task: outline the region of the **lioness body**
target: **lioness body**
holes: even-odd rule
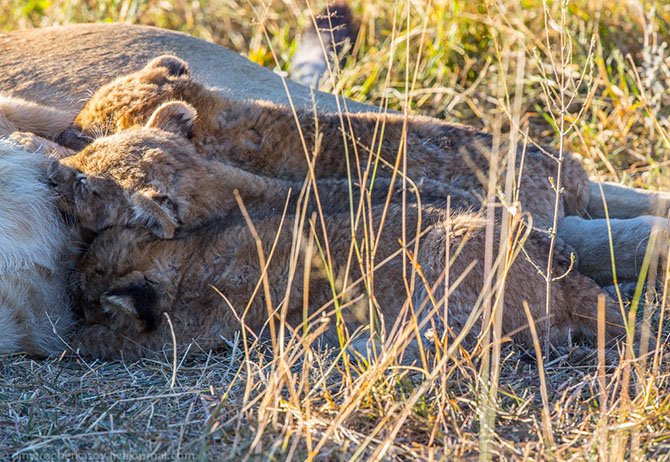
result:
[[[38,355],[58,354],[66,348],[64,342],[69,336],[74,324],[67,288],[68,271],[74,263],[71,250],[73,236],[69,229],[62,223],[54,203],[54,194],[47,185],[45,172],[46,160],[37,154],[30,153],[13,143],[0,138],[0,353],[26,352]]]
[[[28,30],[0,32],[0,91],[45,105],[77,113],[99,87],[122,75],[139,70],[151,59],[164,54],[172,54],[188,60],[196,78],[221,93],[239,100],[262,98],[280,104],[288,104],[289,100],[280,77],[269,70],[250,62],[235,52],[182,33],[152,27],[121,24],[79,24]],[[293,102],[299,107],[312,108],[313,100],[310,90],[290,81],[285,81]],[[316,91],[315,98],[320,110],[337,111],[335,96]],[[347,100],[348,111],[374,111],[375,107]]]
[[[80,111],[98,88],[121,75],[138,71],[151,59],[164,54],[171,54],[187,59],[195,78],[224,96],[241,101],[261,98],[278,104],[289,105],[289,100],[281,78],[270,71],[254,64],[225,48],[180,33],[150,27],[119,24],[80,24],[31,30],[22,30],[0,33],[0,91],[73,113]],[[670,198],[663,194],[651,194],[615,185],[607,185],[605,193],[608,200],[610,216],[616,218],[659,214],[663,217],[670,206]],[[348,100],[337,102],[335,96],[316,91],[312,93],[305,87],[287,81],[286,85],[291,96],[290,102],[298,108],[311,110],[315,100],[319,110],[333,112],[345,107],[350,112],[377,112],[378,108]],[[597,184],[591,183],[588,210],[589,215],[600,218],[605,217]],[[612,204],[616,197],[616,207]]]

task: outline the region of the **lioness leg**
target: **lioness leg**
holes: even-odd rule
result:
[[[617,279],[621,281],[636,280],[640,272],[651,233],[656,237],[657,255],[661,262],[661,268],[665,268],[667,263],[668,235],[670,228],[670,221],[660,217],[647,216],[625,219],[609,219],[612,240],[611,247],[607,219],[584,219],[574,216],[569,216],[560,221],[557,232],[559,237],[574,249],[578,257],[578,268],[580,272],[606,285],[613,283],[611,248],[613,250],[616,267]],[[665,271],[658,271],[659,276],[663,277]]]
[[[647,215],[667,217],[670,208],[670,193],[666,192],[649,191],[641,189],[627,187],[611,183],[602,183],[602,189],[610,218],[632,218]],[[599,182],[590,181],[590,195],[587,208],[587,214],[592,218],[606,218],[605,210]]]
[[[40,136],[54,140],[67,128],[71,125],[74,119],[74,114],[13,97],[0,95],[0,112],[5,116],[0,118],[0,135],[7,136],[16,131],[30,132]]]
[[[29,152],[45,154],[49,157],[57,159],[62,159],[75,154],[75,151],[61,145],[53,141],[29,132],[16,131],[9,136],[10,139],[16,142]]]

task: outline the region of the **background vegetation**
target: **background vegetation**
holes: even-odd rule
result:
[[[108,448],[153,457],[204,459],[217,455],[231,458],[357,460],[372,458],[426,460],[487,458],[516,460],[668,460],[670,452],[670,389],[664,351],[652,361],[622,361],[618,367],[599,369],[591,346],[571,345],[553,360],[540,367],[518,348],[503,345],[496,400],[489,408],[481,391],[491,384],[481,369],[483,351],[462,351],[441,370],[399,368],[393,361],[374,366],[344,362],[299,347],[275,356],[262,349],[249,352],[237,341],[228,352],[195,355],[173,367],[172,358],[135,362],[89,363],[73,357],[41,362],[18,355],[0,361],[0,450],[19,458],[61,453],[64,458],[99,454],[112,458]],[[518,115],[520,129],[535,141],[552,146],[563,145],[581,155],[586,169],[595,177],[651,189],[670,187],[670,120],[670,4],[664,1],[574,0],[570,2],[433,0],[354,0],[350,2],[361,30],[345,67],[323,87],[355,99],[455,121],[506,133],[512,112]],[[78,22],[121,21],[179,30],[234,49],[255,62],[285,73],[301,32],[325,3],[300,0],[90,0],[0,0],[0,23],[5,30]],[[658,322],[662,295],[646,301]],[[494,414],[495,429],[484,427]],[[562,95],[571,103],[563,108],[559,103]],[[663,340],[668,330],[658,326]]]

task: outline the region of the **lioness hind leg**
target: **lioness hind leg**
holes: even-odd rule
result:
[[[656,252],[651,256],[661,261],[657,273],[658,277],[663,278],[667,267],[667,258],[670,228],[670,220],[652,216],[643,216],[627,219],[612,219],[608,221],[604,219],[584,219],[570,215],[559,222],[557,236],[574,249],[578,257],[578,268],[581,273],[594,279],[604,285],[613,284],[612,253],[613,249],[616,272],[618,281],[636,281],[639,275],[645,258],[645,253],[651,236],[655,236]],[[610,248],[610,231],[612,240]]]
[[[586,214],[591,218],[606,218],[605,209],[606,203],[609,218],[633,218],[646,215],[666,217],[670,210],[670,192],[649,191],[605,182],[601,183],[590,181],[590,194]],[[602,185],[602,193],[600,188]]]

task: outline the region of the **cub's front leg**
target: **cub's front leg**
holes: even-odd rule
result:
[[[0,136],[7,136],[16,131],[30,132],[42,137],[54,140],[66,129],[71,125],[74,119],[74,114],[28,101],[18,98],[8,96],[0,95]]]

